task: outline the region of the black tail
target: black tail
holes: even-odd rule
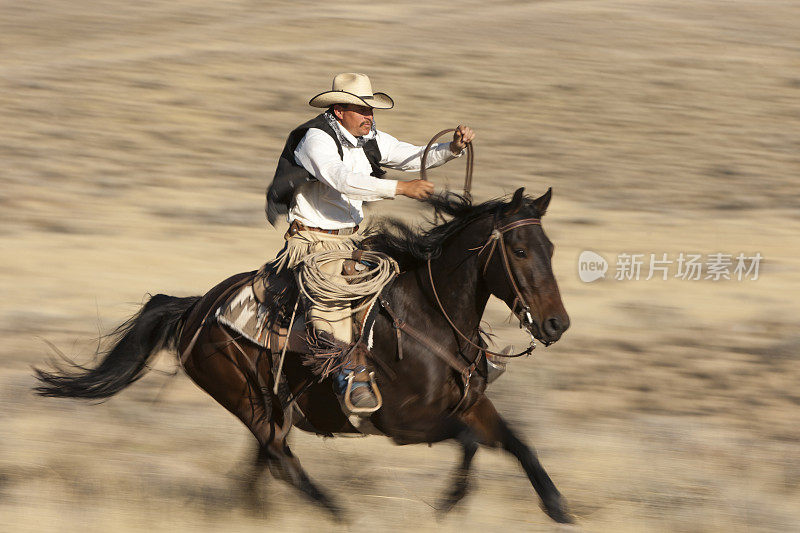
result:
[[[152,297],[139,312],[124,323],[108,336],[113,339],[113,346],[108,351],[97,353],[103,358],[95,368],[87,368],[71,363],[71,369],[64,370],[54,365],[56,372],[48,372],[38,369],[33,369],[42,384],[33,390],[41,396],[93,399],[108,398],[139,379],[145,373],[147,361],[161,349],[175,349],[185,314],[201,297],[180,298],[159,294]]]

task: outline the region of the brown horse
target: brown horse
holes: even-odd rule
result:
[[[550,201],[551,191],[536,199],[524,196],[520,188],[509,202],[495,200],[476,205],[456,194],[442,194],[427,201],[450,220],[421,232],[392,220],[366,241],[371,249],[385,252],[399,262],[402,272],[383,292],[371,334],[371,356],[384,405],[369,418],[376,429],[399,444],[432,443],[454,438],[462,446],[463,456],[453,484],[440,505],[442,512],[451,509],[468,491],[470,465],[479,445],[504,448],[519,460],[549,516],[560,523],[571,521],[561,496],[534,453],[506,424],[485,394],[488,367],[478,326],[490,294],[502,299],[530,333],[547,345],[557,341],[570,324],[550,265],[553,247],[539,223]],[[207,316],[231,287],[251,279],[253,272],[230,277],[202,297],[178,298],[160,294],[151,298],[137,314],[115,331],[116,342],[95,368],[53,372],[35,371],[42,383],[36,390],[41,395],[62,397],[107,398],[143,376],[148,359],[164,347],[183,353],[183,368],[195,382],[248,427],[259,443],[251,486],[266,467],[339,517],[340,511],[334,502],[311,481],[286,442],[292,425],[323,435],[357,432],[340,409],[332,379],[317,380],[298,354],[287,353],[283,376],[294,400],[274,394],[273,356]]]

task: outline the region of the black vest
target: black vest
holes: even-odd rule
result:
[[[295,161],[294,153],[297,147],[309,128],[320,129],[332,137],[337,146],[339,155],[343,159],[343,150],[336,133],[325,118],[323,113],[294,129],[289,135],[282,152],[272,181],[266,191],[266,216],[273,226],[280,216],[288,213],[296,189],[303,184],[317,179]],[[375,137],[363,144],[363,149],[372,169],[371,175],[380,178],[387,173],[379,167],[381,156]]]

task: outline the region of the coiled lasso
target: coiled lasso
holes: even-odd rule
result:
[[[358,263],[366,268],[353,275],[342,275],[334,277],[322,271],[322,266],[330,262],[353,259],[353,252],[344,250],[328,250],[311,254],[305,258],[297,270],[297,283],[302,293],[313,306],[324,308],[340,308],[348,304],[364,299],[367,299],[351,311],[355,313],[373,305],[383,288],[399,274],[399,267],[396,261],[384,253],[365,250],[361,252],[361,258]]]

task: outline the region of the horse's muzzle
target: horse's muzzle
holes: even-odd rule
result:
[[[556,342],[560,339],[563,333],[569,328],[570,322],[569,317],[565,315],[561,316],[554,315],[542,321],[537,318],[528,319],[529,314],[523,310],[521,314],[521,326],[528,330],[535,338],[547,346]]]
[[[545,338],[541,342],[549,343],[553,343],[559,340],[562,334],[569,328],[570,322],[568,316],[564,315],[563,317],[555,316],[551,316],[545,320],[542,328]]]

